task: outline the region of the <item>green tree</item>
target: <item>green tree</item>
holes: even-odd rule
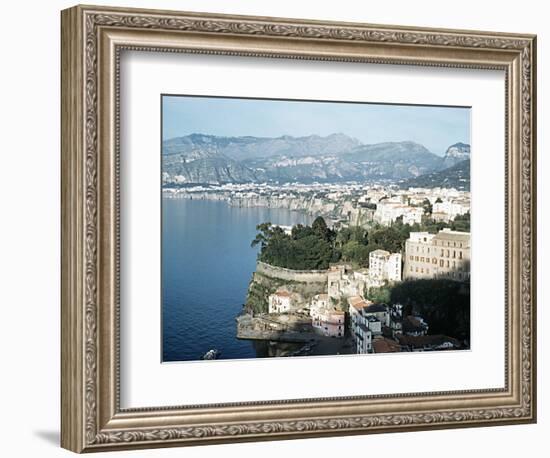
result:
[[[378,226],[371,230],[368,235],[368,243],[369,247],[377,246],[382,249],[392,252],[401,252],[404,248],[405,241],[407,240],[412,229],[410,225],[405,225],[401,222],[397,222],[390,227]]]
[[[333,241],[335,234],[331,229],[329,229],[323,217],[319,216],[313,222],[311,228],[316,235],[322,239],[328,242]]]
[[[315,235],[311,235],[301,239],[293,244],[294,252],[291,256],[290,268],[301,270],[310,270],[327,269],[331,260],[332,254],[332,250],[329,243]]]
[[[291,231],[291,235],[292,239],[297,240],[310,235],[314,235],[314,231],[313,231],[312,227],[305,225],[307,226],[305,226],[301,224],[296,224],[298,225],[293,226]]]
[[[470,232],[470,214],[468,211],[466,214],[462,215],[457,215],[453,221],[451,225],[452,229],[458,231],[466,232]]]
[[[360,265],[368,265],[369,254],[370,252],[369,248],[365,245],[361,244],[358,241],[352,240],[345,244],[342,248],[342,258],[346,261],[354,262]]]
[[[346,243],[350,241],[352,233],[351,229],[346,227],[339,230],[336,236],[335,241],[335,246],[339,247],[343,247]]]
[[[259,260],[276,266],[299,270],[327,269],[330,263],[338,259],[339,254],[335,253],[331,243],[323,238],[321,234],[326,234],[330,238],[330,232],[323,231],[322,223],[318,223],[316,232],[311,226],[296,225],[293,229],[291,235],[286,234],[280,227],[271,225],[268,221],[257,226],[258,233],[250,245],[254,247],[260,245]]]
[[[251,243],[251,247],[254,247],[258,245],[263,249],[265,245],[266,245],[273,234],[273,230],[271,222],[265,222],[256,226],[256,229],[258,232],[256,236]]]
[[[391,297],[391,291],[389,287],[378,287],[380,288],[370,287],[365,292],[365,297],[369,300],[376,303],[383,303],[387,304],[390,303]]]
[[[433,211],[433,207],[429,200],[429,199],[426,198],[422,203],[422,206],[424,210],[424,212],[430,215],[431,215]]]

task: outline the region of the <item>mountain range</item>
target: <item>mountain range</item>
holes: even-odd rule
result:
[[[425,188],[443,187],[450,188],[466,191],[470,191],[470,159],[466,159],[461,161],[450,167],[442,170],[429,173],[413,178],[411,178],[400,183],[400,188],[407,189],[412,187]]]
[[[470,147],[462,142],[449,146],[444,156],[438,156],[419,144],[411,141],[364,144],[344,134],[337,133],[323,137],[316,135],[301,137],[283,136],[274,138],[246,136],[242,137],[225,137],[200,134],[194,134],[165,140],[162,145],[163,163],[163,183],[167,185],[212,184],[258,182],[334,182],[357,181],[406,180],[447,169],[470,158]]]

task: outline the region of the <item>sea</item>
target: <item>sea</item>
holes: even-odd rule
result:
[[[251,248],[251,242],[257,233],[256,226],[266,221],[279,225],[310,224],[313,217],[302,212],[261,207],[243,208],[230,206],[224,201],[163,197],[162,204],[162,352],[164,362],[187,361],[199,360],[209,349],[218,349],[221,353],[220,359],[234,359],[264,357],[270,354],[265,342],[236,339],[236,318],[242,310],[246,297],[248,286],[255,268],[259,248]]]

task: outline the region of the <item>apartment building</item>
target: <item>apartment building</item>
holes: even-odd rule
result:
[[[403,279],[421,279],[444,278],[460,281],[467,281],[470,276],[470,232],[453,231],[449,229],[444,229],[435,234],[424,232],[411,232],[410,236],[405,245],[405,259]]]

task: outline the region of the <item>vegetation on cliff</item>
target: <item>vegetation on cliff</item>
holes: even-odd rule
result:
[[[323,218],[319,216],[311,226],[295,225],[290,234],[285,233],[283,229],[268,222],[257,225],[258,233],[251,246],[261,245],[259,260],[272,265],[297,270],[312,270],[327,269],[330,263],[339,259],[333,259],[334,251],[334,241],[336,233],[328,228]]]
[[[253,278],[249,286],[245,305],[248,311],[254,314],[267,313],[268,311],[268,298],[270,294],[272,294],[278,285],[276,282],[274,286],[264,284],[266,282],[259,281],[258,278]]]
[[[258,233],[252,242],[252,246],[260,246],[259,260],[275,266],[296,270],[320,270],[327,269],[330,263],[341,261],[349,262],[359,267],[368,266],[370,252],[380,248],[393,253],[403,251],[410,232],[423,231],[435,233],[444,228],[450,228],[454,230],[469,231],[470,227],[470,214],[459,216],[451,223],[438,222],[426,217],[421,224],[408,225],[402,223],[399,219],[391,226],[374,225],[368,230],[358,226],[345,228],[335,231],[327,227],[325,220],[321,217],[317,217],[311,226],[298,224],[294,226],[290,234],[286,233],[281,227],[273,225],[268,221],[257,226]]]

